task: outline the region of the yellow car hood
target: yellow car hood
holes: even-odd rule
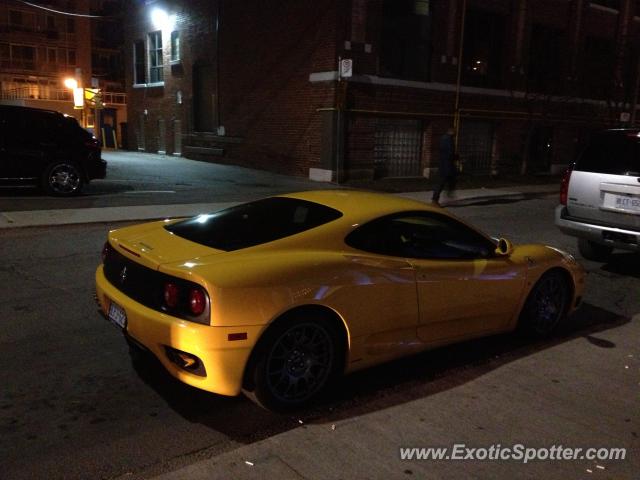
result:
[[[114,230],[109,233],[109,242],[117,251],[133,260],[150,268],[157,269],[163,264],[195,259],[214,254],[224,253],[224,251],[211,248],[182,238],[168,231],[164,227],[169,221],[158,221]]]

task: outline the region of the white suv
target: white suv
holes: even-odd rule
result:
[[[617,129],[599,132],[592,137],[589,144],[572,168],[566,171],[562,180],[560,203],[555,212],[555,222],[562,232],[578,238],[578,248],[583,258],[599,261],[605,261],[614,248],[640,253],[640,129]]]

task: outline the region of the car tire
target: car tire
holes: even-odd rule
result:
[[[338,374],[344,352],[338,332],[333,323],[318,315],[296,316],[275,324],[267,330],[256,347],[253,357],[248,366],[244,391],[246,396],[263,408],[274,411],[285,411],[295,409],[312,401]]]
[[[608,246],[599,244],[585,239],[580,238],[578,241],[578,249],[582,257],[586,259],[594,261],[603,262],[607,261],[613,250],[613,248]]]
[[[565,275],[561,272],[556,270],[544,273],[531,290],[520,314],[519,325],[521,331],[530,337],[541,338],[550,336],[560,323],[568,310],[570,298],[570,288]]]
[[[73,196],[80,193],[84,184],[83,176],[81,170],[74,162],[68,161],[57,161],[51,163],[45,168],[42,179],[42,186],[47,194],[57,196]]]

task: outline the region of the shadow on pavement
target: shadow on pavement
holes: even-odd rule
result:
[[[640,254],[634,253],[613,253],[610,257],[608,262],[601,267],[601,270],[611,273],[638,278],[640,278]]]
[[[455,198],[444,203],[444,208],[457,208],[473,206],[506,205],[534,199],[538,199],[548,197],[549,193],[534,193],[528,194],[524,193],[514,197],[502,197],[498,196],[486,198],[473,198],[456,200]]]
[[[231,398],[208,393],[182,384],[169,375],[156,359],[150,358],[134,362],[134,366],[141,379],[161,395],[173,410],[189,421],[199,423],[221,432],[237,442],[251,443],[300,426],[300,419],[305,423],[325,423],[356,416],[402,404],[462,385],[506,364],[574,339],[584,337],[593,345],[603,348],[615,348],[615,344],[596,337],[597,333],[625,324],[630,320],[586,303],[580,310],[564,323],[553,338],[542,341],[533,341],[515,333],[497,335],[436,349],[352,374],[338,381],[315,405],[287,414],[270,413],[256,406],[242,396]]]
[[[387,408],[438,393],[459,386],[511,362],[581,337],[596,339],[595,334],[628,323],[630,319],[588,304],[584,305],[561,326],[553,337],[545,340],[533,340],[516,333],[510,333],[487,337],[433,350],[354,374],[337,387],[333,395],[334,414],[329,416],[332,420],[345,418]],[[330,421],[323,417],[322,422]]]

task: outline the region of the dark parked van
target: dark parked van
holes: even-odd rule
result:
[[[82,128],[74,118],[55,111],[16,106],[0,105],[0,182],[5,185],[26,185],[31,184],[41,186],[49,195],[68,196],[79,194],[86,183],[93,179],[105,178],[107,162],[101,159],[101,151],[99,143],[90,133]]]

